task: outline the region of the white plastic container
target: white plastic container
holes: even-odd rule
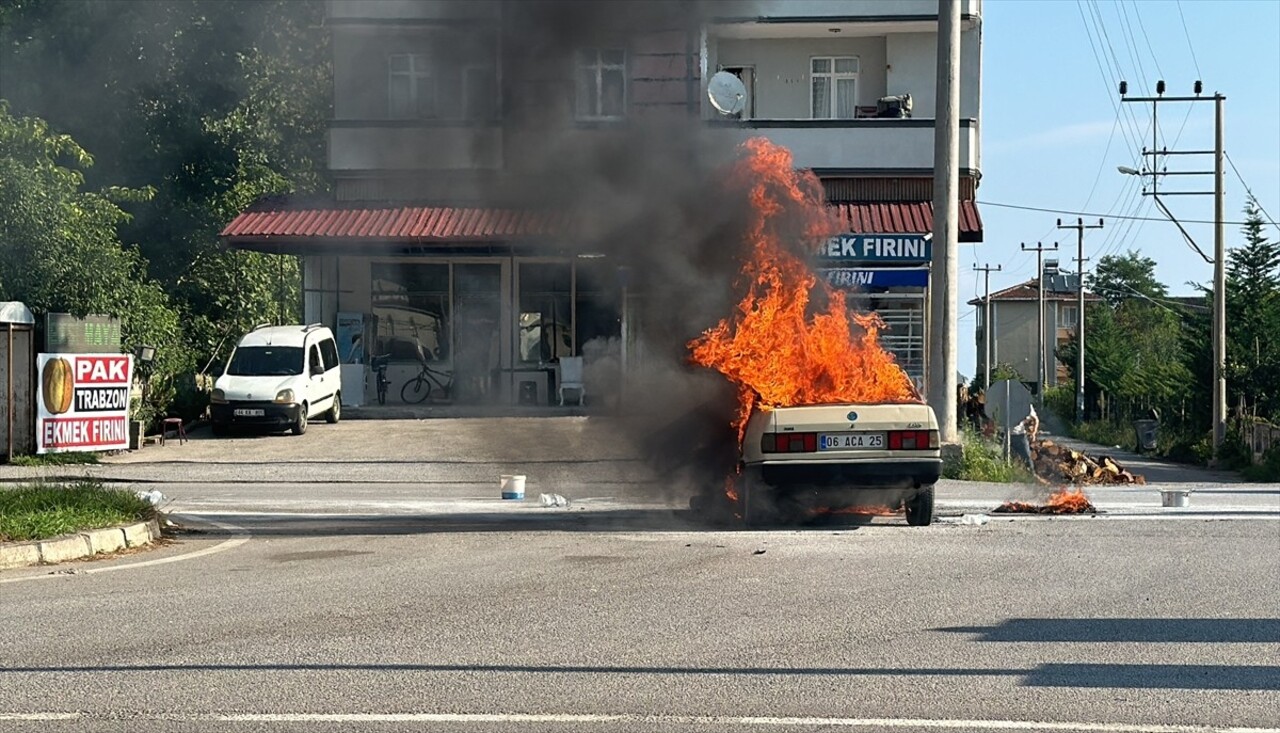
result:
[[[525,489],[526,475],[500,475],[501,498],[504,500],[523,500],[525,497]]]

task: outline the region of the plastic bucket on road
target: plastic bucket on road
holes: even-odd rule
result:
[[[526,475],[500,475],[501,498],[505,500],[522,500],[525,496],[525,489]]]
[[[1162,506],[1167,507],[1189,507],[1190,490],[1182,490],[1170,489],[1168,490],[1161,490]]]

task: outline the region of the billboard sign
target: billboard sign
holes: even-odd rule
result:
[[[102,315],[89,315],[79,319],[67,313],[46,313],[44,327],[46,352],[62,354],[73,353],[95,354],[119,352],[122,340],[121,323],[120,319]]]
[[[876,263],[911,263],[922,264],[932,261],[931,234],[840,234],[829,239],[819,246],[818,258],[823,261],[867,262]]]
[[[924,288],[928,286],[929,274],[928,269],[887,269],[832,268],[818,270],[818,274],[826,280],[829,285],[838,289],[853,289],[895,287],[907,287]]]
[[[39,398],[37,402],[37,453],[101,451],[127,449],[129,445],[128,427],[133,361],[132,355],[115,353],[84,354],[64,353],[42,353],[37,356]]]

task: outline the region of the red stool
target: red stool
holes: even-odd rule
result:
[[[179,417],[166,417],[162,422],[162,432],[160,438],[160,445],[165,445],[165,441],[167,434],[171,429],[176,431],[176,435],[179,439],[181,446],[187,439],[182,419]]]

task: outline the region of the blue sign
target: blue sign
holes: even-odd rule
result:
[[[896,287],[927,287],[929,272],[924,269],[873,269],[835,268],[819,270],[819,274],[833,287],[840,289]]]
[[[842,234],[831,238],[819,248],[818,257],[823,260],[910,263],[924,263],[932,260],[931,236],[922,234]]]

